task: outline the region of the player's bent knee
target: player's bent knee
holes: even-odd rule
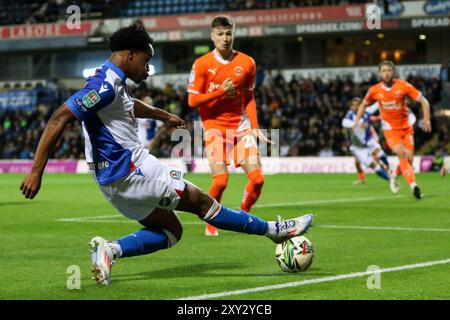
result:
[[[200,212],[199,217],[203,219],[208,213],[215,202],[218,202],[209,195],[203,192],[202,193],[199,198],[200,208]]]
[[[211,197],[212,202],[210,203],[209,204],[208,208],[204,215],[200,217],[202,220],[209,221],[213,219],[220,211],[221,207],[220,203],[216,200],[212,198]]]
[[[178,243],[181,239],[182,233],[182,226],[179,230],[179,231],[173,233],[170,231],[166,229],[162,229],[162,230],[166,235],[168,239],[168,247],[172,247]]]
[[[401,147],[396,150],[397,157],[398,156],[400,158],[408,158],[408,154],[405,148]]]

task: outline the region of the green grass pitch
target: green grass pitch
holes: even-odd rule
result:
[[[311,267],[306,273],[286,274],[280,270],[274,259],[275,246],[268,238],[221,231],[220,237],[205,237],[203,226],[193,214],[179,213],[184,225],[183,239],[175,247],[149,255],[119,260],[113,269],[111,286],[98,286],[90,278],[90,259],[87,243],[94,236],[99,235],[111,240],[126,235],[140,228],[138,224],[122,217],[103,198],[90,175],[50,174],[45,175],[40,193],[34,201],[25,200],[18,189],[23,175],[0,175],[0,221],[1,231],[0,278],[1,282],[0,299],[175,299],[218,293],[218,299],[450,299],[450,262],[417,268],[405,269],[409,265],[450,259],[450,180],[431,173],[418,175],[418,181],[426,197],[419,201],[413,198],[402,177],[400,193],[394,197],[389,190],[387,183],[369,174],[365,185],[352,186],[353,175],[338,174],[294,175],[267,175],[262,195],[252,213],[266,219],[274,219],[277,214],[287,218],[310,212],[315,213],[315,225],[306,235],[315,245],[315,258]],[[245,175],[232,175],[223,200],[224,204],[235,208],[239,206],[246,180]],[[366,271],[372,264],[383,268],[400,267],[392,272],[380,273],[380,289],[367,288],[368,275],[341,279],[336,276]],[[80,289],[67,289],[68,266],[79,266],[81,273]],[[191,174],[186,178],[208,191],[210,175]],[[313,280],[293,287],[247,292],[247,289],[304,281]],[[224,296],[219,293],[244,290],[232,296]]]

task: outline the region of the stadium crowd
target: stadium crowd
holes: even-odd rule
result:
[[[235,1],[231,1],[227,3],[227,9],[231,11],[236,10],[248,10],[263,9],[284,8],[305,7],[320,6],[343,5],[347,4],[364,3],[375,3],[381,5],[387,4],[391,2],[399,2],[395,0],[378,0],[373,1],[369,0],[305,0],[307,1],[299,0],[291,0],[287,1],[281,0],[237,0]]]
[[[344,116],[350,99],[356,96],[362,97],[370,85],[377,81],[375,77],[365,83],[355,83],[348,77],[337,78],[328,82],[317,79],[301,79],[294,76],[289,80],[284,78],[280,72],[270,72],[259,69],[257,73],[255,93],[260,127],[270,129],[280,129],[280,156],[297,156],[312,155],[321,156],[350,155],[345,131],[341,126],[341,120]],[[14,109],[0,110],[0,157],[4,159],[32,159],[40,136],[51,114],[71,93],[60,90],[57,94],[50,90],[41,92],[36,108],[29,110],[20,110]],[[176,87],[168,83],[165,88],[155,88],[142,85],[133,89],[133,95],[139,99],[150,95],[155,106],[180,115],[187,121],[188,129],[193,133],[194,121],[200,119],[198,110],[189,108],[187,104],[187,95],[183,86]],[[430,134],[426,134],[420,130],[420,123],[416,123],[416,151],[433,155],[438,149],[445,153],[450,151],[450,135],[448,121],[432,117],[434,131]],[[80,125],[73,122],[65,131],[51,157],[57,159],[83,159],[83,144]],[[407,79],[425,94],[432,106],[441,100],[441,82],[437,79],[427,79],[416,76],[412,76]],[[172,148],[169,133],[161,135],[151,152],[160,157],[170,157]],[[412,102],[410,106],[420,120],[420,107]],[[379,124],[374,124],[378,128]]]

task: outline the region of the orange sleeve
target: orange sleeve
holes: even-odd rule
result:
[[[253,92],[255,85],[256,72],[256,68],[254,60],[250,58],[251,59],[248,73],[246,81],[245,96],[245,109],[250,122],[252,128],[259,128],[257,115],[256,104],[254,97]]]
[[[206,104],[223,96],[225,92],[221,87],[212,93],[205,93],[205,68],[197,59],[193,65],[189,78],[189,82],[187,91],[188,93],[188,105],[192,108],[198,107]]]
[[[413,85],[406,81],[404,81],[405,86],[405,90],[407,94],[412,100],[417,101],[421,98],[421,92],[414,87]]]
[[[245,96],[245,109],[250,122],[252,128],[259,128],[257,114],[256,107],[256,103],[253,94],[253,92],[247,92]]]
[[[256,73],[256,68],[255,61],[251,58],[250,57],[250,62],[249,69],[246,81],[246,87],[247,91],[253,91],[255,87]]]
[[[373,99],[374,93],[374,86],[370,87],[366,95],[363,100],[364,103],[368,105],[370,105],[376,102],[374,98]]]
[[[205,72],[205,68],[202,65],[197,59],[193,64],[189,77],[188,89],[186,90],[190,93],[193,93],[200,94],[205,92],[204,83]]]
[[[188,97],[188,105],[192,108],[199,107],[199,106],[207,104],[212,101],[220,99],[224,94],[225,92],[221,86],[220,88],[214,91],[213,93],[199,94],[189,92]]]

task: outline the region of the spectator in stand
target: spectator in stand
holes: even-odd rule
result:
[[[376,79],[361,83],[354,83],[351,78],[344,76],[326,82],[321,79],[303,79],[295,75],[287,80],[281,72],[266,70],[260,84],[255,89],[255,97],[261,128],[278,129],[282,155],[292,156],[319,155],[350,155],[340,121],[345,115],[347,103],[353,96],[360,96]],[[54,98],[64,99],[61,88],[56,95],[54,85],[52,91],[45,87],[40,88],[38,107],[31,111],[9,110],[0,110],[0,158],[32,158],[38,140],[47,121],[55,106]],[[185,88],[168,84],[163,88],[134,88],[133,96],[140,97],[151,96],[155,106],[180,115],[187,123],[188,129],[193,133],[193,121],[200,119],[198,111],[187,107]],[[439,123],[433,126],[437,129],[434,135],[424,135],[417,127],[416,146],[420,152],[433,155],[438,141],[450,154],[450,120],[446,118],[439,118]],[[58,145],[59,149],[54,151],[53,158],[83,158],[83,143],[80,132],[82,128],[75,122],[70,129],[65,131]],[[441,78],[429,79],[418,76],[409,76],[408,81],[421,90],[433,106],[441,100],[440,84]],[[151,152],[160,157],[171,157],[171,147],[178,142],[170,142],[170,134],[166,132],[160,136]],[[418,112],[418,108],[412,103],[411,108],[413,112]],[[197,157],[201,151],[197,150]]]

